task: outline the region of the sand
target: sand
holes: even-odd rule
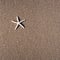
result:
[[[0,60],[60,60],[60,0],[0,0]],[[10,21],[15,20],[16,22],[16,16],[18,16],[22,19],[23,19],[27,20],[24,22],[25,28],[26,29],[22,29],[20,26],[17,30],[14,30],[14,29],[16,25],[17,24],[14,24]]]

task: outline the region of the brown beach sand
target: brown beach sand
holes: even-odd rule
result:
[[[60,60],[60,0],[0,0],[0,60]],[[20,27],[16,30],[14,30],[15,26],[15,24],[11,23],[12,20],[16,20],[16,16],[20,16],[21,19],[26,19],[25,23],[24,21],[25,29],[21,29],[21,27]]]

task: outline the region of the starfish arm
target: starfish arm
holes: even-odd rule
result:
[[[17,24],[15,28],[15,31],[17,29],[19,25]]]
[[[24,26],[22,24],[18,24],[23,28],[24,30]]]
[[[19,22],[19,19],[18,18],[20,17],[16,16],[17,22]]]
[[[21,19],[20,23],[24,22],[25,20],[26,19],[22,20]]]
[[[16,23],[18,22],[12,21],[10,22]]]

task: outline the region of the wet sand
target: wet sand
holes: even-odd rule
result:
[[[0,60],[60,60],[60,0],[0,0]],[[16,20],[16,16],[18,16],[22,19],[26,19],[25,23],[24,21],[25,29],[23,29],[20,27],[16,30],[14,30],[14,29],[16,25],[17,24],[14,24],[10,21],[15,20]]]

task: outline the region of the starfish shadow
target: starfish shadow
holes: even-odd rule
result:
[[[18,15],[18,20],[21,21],[20,17]]]
[[[25,26],[22,21],[21,25],[25,28]]]

